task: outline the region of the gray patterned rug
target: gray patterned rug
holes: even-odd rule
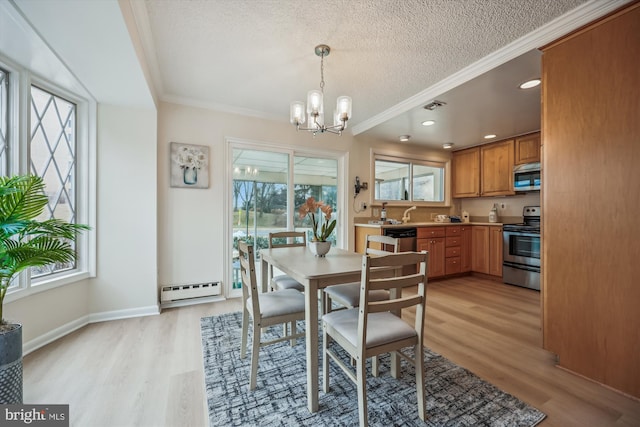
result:
[[[257,386],[253,392],[248,391],[250,350],[245,359],[240,359],[241,312],[201,318],[201,327],[206,391],[211,426],[352,426],[358,424],[356,387],[335,364],[330,364],[331,393],[319,392],[319,412],[310,414],[306,406],[305,342],[300,339],[295,347],[282,343],[263,348],[260,353]],[[477,377],[472,373],[426,348],[427,423],[422,423],[417,414],[416,395],[413,366],[402,362],[402,377],[396,381],[389,374],[389,356],[381,356],[380,377],[367,376],[369,424],[376,426],[534,426],[545,418],[543,413]],[[282,329],[276,326],[265,333],[277,335]]]

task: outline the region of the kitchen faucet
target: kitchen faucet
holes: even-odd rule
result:
[[[409,212],[413,210],[417,209],[417,206],[413,206],[409,208],[405,210],[405,211],[402,218],[402,222],[406,224],[407,223],[410,221],[410,217]]]

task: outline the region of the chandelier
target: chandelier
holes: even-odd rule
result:
[[[314,136],[318,133],[329,132],[340,135],[347,126],[347,121],[351,118],[352,112],[352,99],[348,96],[341,96],[337,98],[336,108],[333,115],[333,126],[326,126],[324,122],[323,93],[325,83],[324,80],[324,57],[328,56],[330,52],[330,46],[321,44],[315,47],[315,51],[316,55],[321,57],[321,65],[320,69],[321,75],[320,86],[320,90],[312,90],[308,92],[305,118],[305,104],[301,101],[295,101],[291,102],[290,115],[290,122],[295,125],[297,130],[304,130],[312,132]],[[305,122],[306,119],[309,127],[301,127]]]

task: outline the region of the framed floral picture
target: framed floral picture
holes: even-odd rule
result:
[[[185,144],[172,142],[170,144],[170,183],[171,187],[187,188],[209,188],[209,147],[200,145]]]

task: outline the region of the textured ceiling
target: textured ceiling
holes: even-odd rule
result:
[[[420,101],[416,96],[456,73],[509,45],[582,4],[585,0],[313,0],[234,0],[186,1],[146,0],[143,7],[136,7],[136,19],[160,99],[288,122],[289,104],[292,100],[305,100],[307,90],[319,88],[320,60],[314,53],[314,46],[323,42],[331,47],[331,53],[325,60],[325,107],[327,115],[332,111],[337,95],[350,95],[353,100],[353,118],[349,123],[350,129],[389,139],[417,115],[409,107],[397,109],[409,99],[417,105]],[[411,141],[432,144],[444,142],[444,135],[421,138],[416,135]],[[534,58],[532,73],[539,73],[539,61]],[[474,142],[460,140],[460,145],[470,145]],[[465,94],[451,97],[465,99]],[[525,60],[531,63],[531,55]]]

